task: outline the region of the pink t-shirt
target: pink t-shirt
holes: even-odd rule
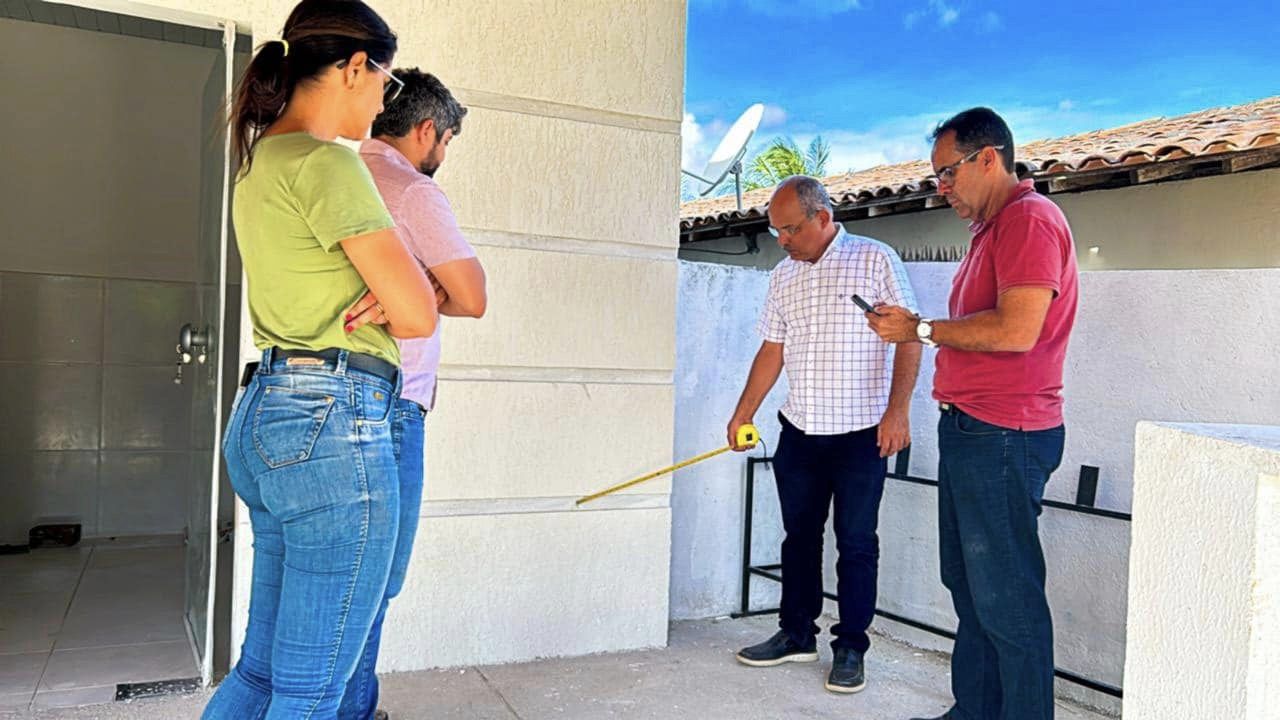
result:
[[[396,223],[398,232],[410,251],[427,270],[455,260],[475,257],[475,252],[463,236],[444,192],[434,180],[418,171],[396,148],[376,139],[367,139],[361,145],[360,154],[371,173],[386,206]],[[441,352],[439,324],[431,337],[400,340],[403,380],[402,396],[429,408],[434,406],[436,380]]]
[[[1063,367],[1078,300],[1078,272],[1073,239],[1066,218],[1058,206],[1034,191],[1032,180],[1021,181],[1007,205],[989,220],[970,225],[973,236],[970,249],[955,275],[949,301],[950,317],[957,318],[995,308],[999,294],[1013,287],[1049,288],[1055,292],[1038,341],[1028,352],[980,352],[941,347],[938,352],[933,395],[938,401],[952,404],[976,418],[1001,427],[1031,431],[1052,428],[1063,423],[1062,405]]]

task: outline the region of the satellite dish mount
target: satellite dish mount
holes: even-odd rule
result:
[[[764,106],[760,102],[750,106],[733,124],[717,146],[700,175],[683,169],[680,171],[706,186],[698,191],[699,197],[705,197],[717,188],[730,175],[734,176],[737,204],[737,210],[742,211],[742,196],[741,177],[743,170],[742,162],[751,139],[758,128],[763,116]]]

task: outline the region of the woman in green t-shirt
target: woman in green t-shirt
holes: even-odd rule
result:
[[[370,7],[350,0],[303,0],[290,14],[281,37],[260,47],[239,85],[230,123],[241,169],[234,188],[233,221],[245,271],[255,342],[264,355],[235,402],[224,443],[228,472],[236,493],[248,507],[254,535],[254,561],[249,620],[240,659],[205,709],[204,719],[335,717],[384,593],[397,535],[399,488],[393,433],[400,385],[397,337],[429,337],[437,322],[435,295],[429,282],[401,242],[369,174],[356,153],[334,140],[365,138],[375,116],[400,87],[388,70],[397,46],[395,34]],[[353,329],[346,310],[369,291],[379,300],[373,321]]]

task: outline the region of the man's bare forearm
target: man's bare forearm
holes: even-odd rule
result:
[[[941,345],[963,350],[989,352],[1025,352],[1033,348],[1041,333],[1050,304],[1054,297],[1054,290],[1046,287],[1017,287],[1001,294],[994,309],[979,312],[952,320],[940,320],[934,325],[933,340]]]
[[[898,344],[895,349],[893,370],[889,401],[889,407],[905,411],[909,410],[912,395],[918,376],[922,352],[922,346],[918,343]]]
[[[765,342],[755,356],[747,381],[735,410],[735,416],[752,418],[776,382],[783,367],[782,344]]]
[[[934,321],[933,340],[941,345],[962,350],[983,352],[1018,351],[1023,349],[1010,342],[1010,335],[998,312],[994,310],[986,310],[960,318]]]

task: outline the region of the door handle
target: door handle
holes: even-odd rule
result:
[[[194,355],[195,361],[201,364],[206,363],[209,340],[209,332],[207,327],[197,331],[191,323],[187,323],[179,330],[179,340],[175,349],[177,354],[176,372],[174,379],[174,384],[181,384],[183,377],[183,366],[191,363]]]

